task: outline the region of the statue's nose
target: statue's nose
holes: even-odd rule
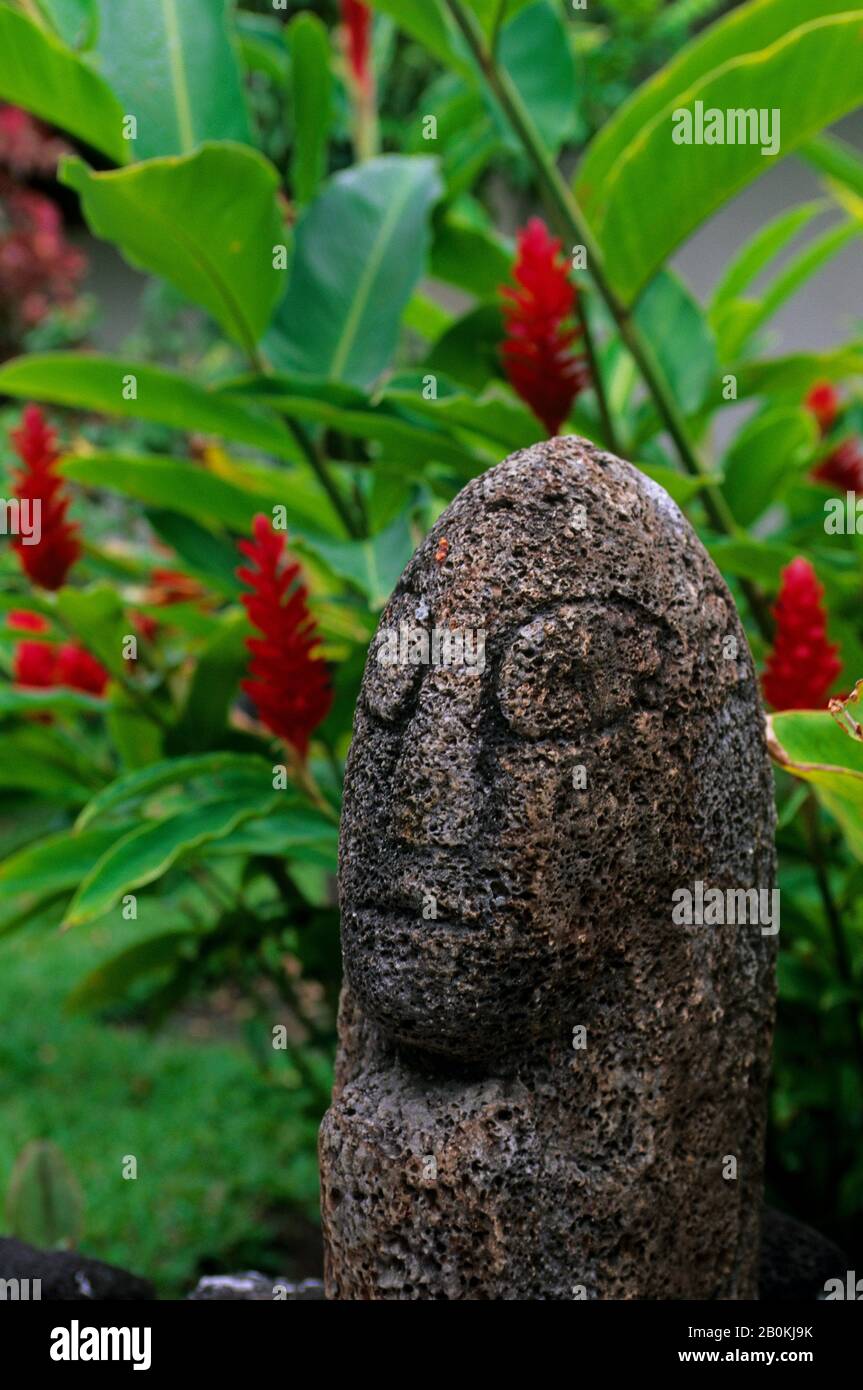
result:
[[[429,670],[422,685],[417,708],[404,733],[402,747],[395,771],[393,828],[398,839],[416,846],[462,846],[470,843],[477,823],[478,799],[481,793],[477,769],[479,752],[480,676],[458,667],[452,670]]]

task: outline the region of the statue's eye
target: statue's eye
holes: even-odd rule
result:
[[[430,616],[424,601],[414,595],[401,595],[390,601],[370,647],[363,687],[363,696],[369,713],[386,722],[394,722],[403,717],[412,707],[417,695],[428,656]]]
[[[642,686],[658,671],[660,660],[656,625],[622,607],[586,601],[558,607],[522,626],[505,653],[498,676],[498,704],[512,730],[528,738],[577,738],[589,728],[606,725],[633,707]]]

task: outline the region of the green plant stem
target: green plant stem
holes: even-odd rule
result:
[[[577,294],[576,306],[589,368],[591,380],[596,397],[603,431],[607,445],[613,453],[618,454],[620,450],[616,431],[611,414],[604,382],[600,368],[598,357],[586,305],[582,294]]]
[[[324,460],[302,426],[298,421],[288,418],[287,423],[294,437],[350,536],[355,539],[362,538],[363,531],[354,518],[349,507],[330,474]]]
[[[447,7],[469,46],[490,87],[534,167],[537,179],[559,226],[569,241],[585,246],[589,271],[617,326],[620,336],[636,363],[668,433],[687,472],[705,482],[700,494],[709,520],[715,529],[729,537],[741,534],[723,494],[688,436],[685,421],[670,391],[650,345],[642,335],[628,307],[618,297],[608,278],[602,253],[575,198],[546,149],[532,119],[508,73],[496,61],[473,14],[466,9],[461,0],[446,0]],[[769,640],[773,627],[764,598],[749,580],[740,581],[760,633]]]
[[[851,960],[841,915],[830,885],[824,846],[820,831],[818,803],[814,793],[810,792],[804,807],[804,815],[811,858],[834,949],[838,973],[843,984],[852,993],[855,988]],[[859,1065],[863,1070],[863,1032],[857,1003],[852,997],[848,1002],[847,1009],[854,1047]]]

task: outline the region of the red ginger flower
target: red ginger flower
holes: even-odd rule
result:
[[[251,656],[250,677],[241,686],[254,702],[260,719],[273,733],[291,745],[305,759],[311,734],[327,715],[333,700],[327,667],[317,652],[320,640],[307,605],[307,589],[300,581],[301,568],[284,553],[285,537],[274,531],[267,516],[255,516],[252,541],[240,541],[239,549],[252,563],[237,570],[237,577],[253,591],[242,598],[251,623],[263,636],[246,639]]]
[[[505,368],[511,385],[542,422],[550,435],[555,435],[567,417],[576,397],[589,381],[584,357],[573,352],[573,345],[580,335],[580,329],[570,323],[576,300],[576,290],[569,277],[566,260],[561,254],[561,241],[551,237],[542,219],[533,218],[520,234],[514,276],[519,288],[503,287],[506,336],[502,350]]]
[[[835,388],[829,382],[820,382],[811,388],[805,399],[805,405],[815,417],[819,426],[822,436],[828,433],[835,421],[839,411],[840,402],[839,395]]]
[[[11,432],[11,440],[24,467],[14,473],[15,494],[21,502],[28,500],[32,507],[32,522],[36,524],[38,501],[40,536],[37,544],[23,544],[20,538],[14,542],[23,569],[31,580],[45,589],[56,590],[62,586],[69,571],[81,554],[77,525],[69,522],[66,515],[70,502],[62,479],[54,472],[59,456],[56,447],[56,433],[48,427],[39,407],[30,404],[24,411],[21,429]]]
[[[773,613],[776,619],[776,629],[772,648],[768,656],[762,682],[765,697],[776,710],[825,708],[829,691],[841,669],[837,646],[827,642],[826,613],[821,602],[824,590],[817,579],[812,565],[802,557],[797,557],[782,572],[780,591]]]
[[[371,50],[372,16],[369,7],[360,0],[341,0],[341,10],[344,27],[348,63],[351,74],[358,87],[368,93],[372,87]]]
[[[17,644],[13,660],[13,672],[16,685],[31,688],[44,688],[63,687],[98,696],[102,695],[109,680],[109,674],[93,656],[83,648],[73,643],[64,643],[59,648],[48,642],[25,640]]]
[[[825,482],[835,486],[844,492],[863,492],[863,450],[858,440],[848,438],[837,446],[813,471],[812,476],[819,481]]]

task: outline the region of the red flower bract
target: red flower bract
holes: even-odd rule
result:
[[[811,388],[805,399],[805,405],[816,418],[822,435],[827,433],[831,429],[839,411],[840,402],[839,395],[835,388],[828,382],[820,382]]]
[[[550,435],[556,434],[567,417],[577,395],[589,381],[585,359],[572,349],[581,332],[571,321],[576,301],[576,290],[569,277],[566,260],[561,253],[561,242],[551,236],[541,219],[534,217],[520,234],[514,275],[518,288],[502,287],[506,336],[502,350],[504,364],[510,384],[538,417]]]
[[[301,567],[285,554],[285,537],[274,532],[267,517],[259,514],[253,522],[253,541],[240,541],[239,548],[252,564],[238,568],[237,577],[253,591],[242,598],[252,625],[263,635],[246,640],[251,655],[250,676],[241,686],[254,702],[261,722],[305,758],[311,734],[326,716],[333,702],[328,670],[317,652],[320,640],[307,605],[307,590],[300,581]]]
[[[342,17],[345,28],[347,54],[349,67],[353,78],[358,86],[368,91],[372,84],[371,51],[372,16],[368,6],[359,0],[341,0]]]
[[[59,648],[47,642],[26,640],[17,644],[13,661],[13,672],[16,685],[31,688],[63,687],[98,696],[102,695],[109,680],[109,673],[87,650],[73,643],[64,643]]]
[[[48,427],[38,407],[31,405],[25,408],[21,428],[11,433],[11,441],[24,467],[13,474],[15,494],[21,502],[30,501],[34,526],[38,512],[39,539],[37,544],[24,544],[21,538],[16,539],[15,547],[23,569],[30,579],[45,589],[56,590],[62,586],[69,571],[81,553],[77,527],[66,519],[69,501],[63,482],[55,470],[58,457],[55,432]]]
[[[768,656],[762,682],[765,697],[776,710],[824,708],[831,687],[841,669],[837,646],[827,642],[826,614],[821,602],[823,591],[810,562],[798,556],[782,571],[780,592],[774,610],[776,629],[772,648]]]
[[[851,491],[863,493],[863,449],[856,439],[847,439],[836,447],[813,471],[812,476],[819,481],[833,485],[843,492]]]

